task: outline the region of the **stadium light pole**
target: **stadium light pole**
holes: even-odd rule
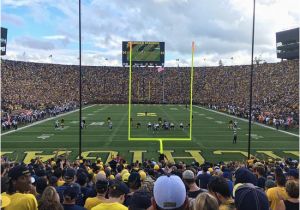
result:
[[[81,0],[79,0],[79,155],[78,153],[79,158],[81,158],[82,150],[82,131],[81,127],[82,115],[82,78],[81,61]]]
[[[253,87],[252,89],[253,83],[253,62],[254,46],[255,22],[255,1],[257,0],[253,0],[253,17],[252,34],[252,46],[251,59],[251,63],[250,80],[250,95],[249,112],[249,125],[248,142],[248,159],[250,159],[250,155],[251,141],[251,127],[252,109],[252,95]]]

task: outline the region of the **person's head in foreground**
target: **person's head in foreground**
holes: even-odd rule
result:
[[[185,186],[182,180],[178,176],[174,175],[168,175],[166,176],[162,176],[157,179],[154,184],[153,194],[154,196],[152,199],[152,206],[148,209],[165,210],[184,210],[188,208],[188,198],[187,198]]]
[[[208,193],[201,193],[196,197],[194,205],[194,210],[218,210],[219,208],[218,202],[217,199]]]
[[[242,184],[238,187],[237,188],[235,192],[235,205],[237,210],[269,210],[269,202],[267,197],[265,193],[260,188],[256,187],[252,184],[247,183],[249,184]]]

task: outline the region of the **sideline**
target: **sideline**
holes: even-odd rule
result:
[[[246,122],[250,122],[248,120],[241,118],[231,115],[224,113],[209,109],[195,105],[192,106],[194,106],[201,109],[216,113],[222,115],[233,118]],[[274,128],[269,126],[268,126],[255,122],[254,123],[254,124],[259,126],[273,130],[277,130]],[[299,137],[299,135],[285,131],[281,130],[278,130],[277,131],[290,135],[294,136]]]
[[[50,120],[52,120],[56,118],[61,117],[66,115],[71,114],[80,110],[78,109],[65,113],[61,114],[54,117],[52,117],[39,121],[33,123],[25,126],[23,127],[21,127],[16,130],[14,130],[8,131],[2,134],[1,132],[1,137],[5,135],[19,131],[24,129],[30,127],[46,122]],[[92,105],[86,107],[81,110],[84,110],[90,108],[94,106],[96,106],[96,104]]]

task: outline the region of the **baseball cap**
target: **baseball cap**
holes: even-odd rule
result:
[[[64,190],[63,195],[65,197],[67,197],[71,199],[72,200],[76,198],[79,194],[80,193],[80,189],[78,185],[74,184],[73,184],[69,186]]]
[[[66,168],[64,172],[64,178],[67,179],[73,179],[75,176],[75,170],[71,168]]]
[[[289,169],[288,174],[287,172],[287,176],[291,176],[297,179],[299,178],[299,173],[297,169]]]
[[[146,174],[143,170],[140,170],[139,173],[142,181],[144,181],[145,180],[147,175]]]
[[[257,179],[256,177],[249,169],[245,168],[239,168],[235,173],[235,177],[236,179],[235,184],[240,183],[252,183],[253,185],[257,185]]]
[[[183,172],[182,178],[184,179],[193,180],[195,177],[194,173],[190,170],[187,170]]]
[[[29,167],[27,167],[23,165],[19,165],[17,166],[16,166],[9,171],[8,176],[10,179],[15,180],[24,175],[26,175],[31,174],[28,168]]]
[[[269,202],[265,192],[260,189],[252,184],[243,184],[242,186],[238,187],[238,188],[235,193],[235,205],[237,209],[238,210],[269,210]]]
[[[124,194],[128,194],[129,193],[129,189],[127,185],[125,183],[118,181],[114,181],[114,179],[111,183],[110,188],[112,190],[116,190],[120,191]]]
[[[154,188],[153,192],[154,196],[154,199],[156,203],[160,208],[167,209],[171,209],[180,207],[184,204],[186,197],[186,190],[183,181],[178,176],[174,175],[169,175],[167,176],[160,176],[156,181],[154,184]]]
[[[267,181],[266,179],[265,186],[265,187],[269,189],[269,188],[276,187],[276,184],[273,180],[269,179]]]
[[[122,175],[122,181],[124,182],[128,182],[128,181],[130,174],[131,173],[126,173]]]
[[[160,169],[159,165],[155,164],[154,166],[154,170],[159,170]]]

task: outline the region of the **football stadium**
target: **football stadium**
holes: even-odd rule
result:
[[[136,210],[172,209],[177,210],[271,210],[298,209],[299,203],[299,24],[300,17],[293,16],[295,1],[280,3],[276,2],[270,3],[270,11],[284,5],[285,22],[272,22],[272,12],[263,14],[265,2],[258,0],[246,0],[240,7],[232,0],[226,1],[228,5],[218,4],[216,0],[209,3],[175,0],[141,2],[95,1],[34,2],[26,1],[14,2],[5,0],[2,7],[1,40],[1,209],[10,210],[70,210],[105,210],[123,209]],[[196,18],[206,19],[209,24],[196,29],[188,23]],[[237,11],[234,25],[229,24],[228,15]],[[228,14],[222,14],[224,9],[228,9]],[[115,10],[120,6],[123,10]]]

